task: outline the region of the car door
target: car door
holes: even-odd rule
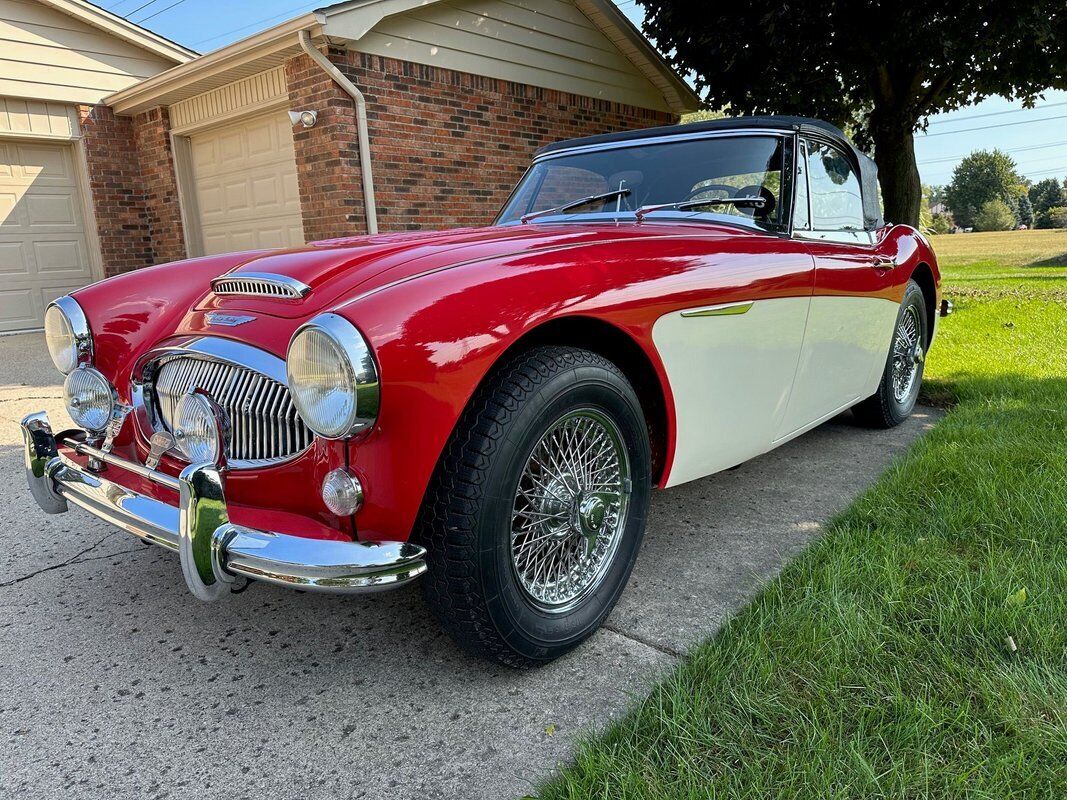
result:
[[[779,429],[777,440],[788,438],[844,410],[875,391],[886,360],[898,307],[890,297],[895,260],[882,244],[884,236],[865,230],[861,186],[857,168],[844,151],[827,141],[812,137],[800,140],[799,147],[794,237],[803,241],[815,260],[814,292],[790,406]]]

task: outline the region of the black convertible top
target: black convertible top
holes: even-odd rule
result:
[[[873,160],[853,145],[839,128],[827,122],[814,118],[778,115],[762,115],[718,119],[687,124],[656,127],[605,134],[561,141],[545,145],[536,152],[537,156],[588,146],[608,143],[634,141],[648,138],[713,131],[743,130],[756,128],[787,131],[822,135],[837,144],[852,157],[859,172],[863,196],[865,227],[869,230],[876,230],[884,225],[880,208],[878,190],[877,167]]]

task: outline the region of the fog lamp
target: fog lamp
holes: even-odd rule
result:
[[[322,497],[327,508],[334,514],[341,516],[346,516],[354,514],[361,508],[363,501],[363,490],[360,481],[344,469],[336,469],[327,474],[322,486]]]
[[[183,396],[177,405],[174,416],[173,431],[177,449],[183,458],[194,464],[199,463],[221,464],[225,451],[225,445],[228,438],[228,425],[225,413],[205,393],[193,392]]]
[[[117,400],[115,392],[108,380],[96,369],[89,367],[81,367],[70,372],[64,383],[64,391],[67,409],[71,418],[78,426],[95,433],[103,432],[109,423]]]

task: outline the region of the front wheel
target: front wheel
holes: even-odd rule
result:
[[[628,580],[643,535],[650,491],[650,445],[642,410],[633,388],[615,365],[595,353],[574,348],[542,347],[520,354],[503,366],[477,394],[457,427],[439,467],[419,525],[418,537],[427,547],[430,568],[422,583],[430,607],[456,641],[475,653],[519,668],[539,665],[560,656],[591,635],[608,615]]]
[[[878,389],[875,394],[853,407],[853,413],[861,423],[878,428],[890,428],[900,424],[910,416],[918,399],[925,363],[925,350],[929,340],[926,304],[921,288],[913,281],[909,281],[898,313],[888,359]]]

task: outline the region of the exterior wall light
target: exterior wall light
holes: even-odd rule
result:
[[[288,114],[292,125],[300,124],[306,128],[311,128],[316,124],[317,118],[317,112],[313,110],[304,110],[302,111],[289,111]]]

